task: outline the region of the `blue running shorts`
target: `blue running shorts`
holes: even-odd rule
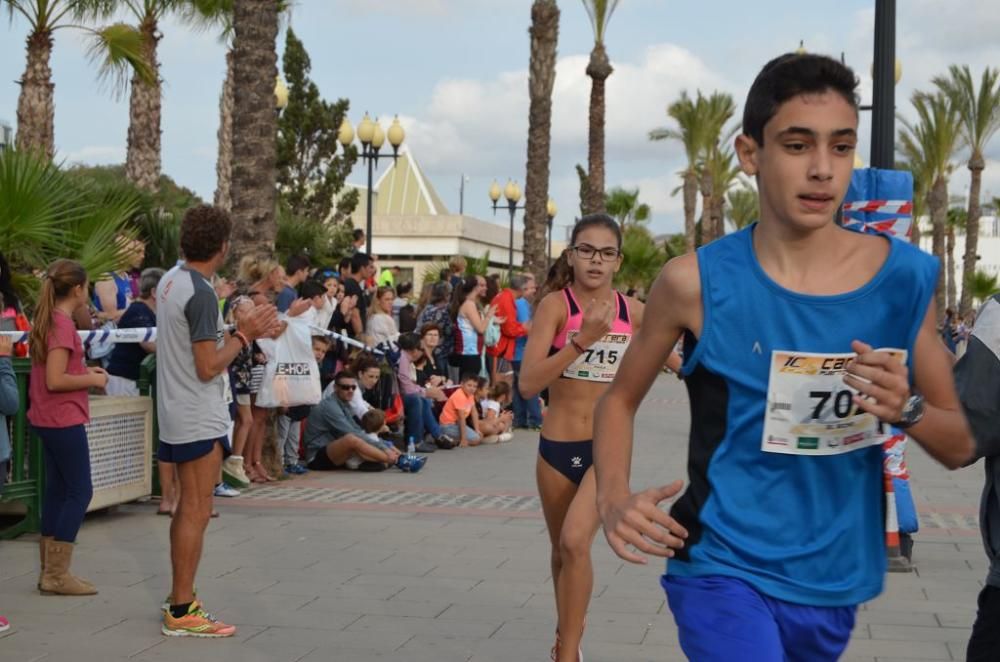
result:
[[[821,662],[837,660],[847,647],[855,621],[857,607],[814,607],[787,602],[762,595],[743,580],[722,576],[688,577],[665,575],[660,579],[678,628],[680,645],[687,658],[700,662]]]

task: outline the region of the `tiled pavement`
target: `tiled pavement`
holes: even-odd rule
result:
[[[197,590],[221,618],[241,626],[234,640],[167,640],[158,631],[158,606],[168,590],[167,518],[155,516],[153,504],[135,504],[89,518],[81,534],[76,568],[100,587],[100,595],[89,598],[41,597],[36,593],[37,538],[25,536],[15,542],[0,542],[0,610],[15,626],[0,638],[0,662],[122,660],[184,662],[188,660],[283,661],[524,662],[547,659],[554,626],[547,539],[534,492],[535,439],[522,432],[508,445],[435,453],[422,474],[317,474],[252,490],[243,497],[218,503],[223,516],[211,522]],[[924,527],[915,544],[916,573],[889,575],[884,595],[859,611],[858,625],[845,660],[961,660],[986,566],[974,519],[982,473],[979,466],[948,474],[916,450],[909,455]],[[618,561],[599,537],[594,550],[596,581],[585,643],[587,661],[683,660],[658,582],[659,563],[639,568]],[[683,387],[666,376],[658,381],[640,413],[634,485],[648,486],[684,475],[688,411]]]

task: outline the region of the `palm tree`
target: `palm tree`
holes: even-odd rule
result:
[[[231,197],[234,227],[231,259],[237,260],[246,255],[271,255],[276,235],[276,148],[277,128],[274,89],[277,72],[276,40],[278,32],[279,4],[273,0],[241,0],[234,5],[233,20],[234,33],[233,52],[233,128]]]
[[[709,153],[703,165],[710,182],[710,195],[707,200],[708,216],[708,238],[705,243],[720,238],[725,234],[724,221],[724,210],[727,194],[738,181],[742,171],[735,158],[735,154],[732,148],[720,149],[717,145]]]
[[[606,209],[608,214],[616,218],[622,230],[639,223],[643,223],[649,220],[651,216],[651,208],[647,204],[639,202],[639,188],[628,190],[617,186],[606,194]]]
[[[696,249],[695,238],[695,218],[698,189],[698,175],[697,164],[703,149],[704,137],[704,115],[700,110],[703,104],[703,98],[699,90],[697,103],[689,97],[686,91],[682,91],[680,99],[667,106],[667,114],[677,122],[678,129],[667,127],[655,128],[649,132],[649,140],[656,141],[671,139],[681,141],[687,160],[687,167],[681,172],[685,223],[685,236],[687,252],[692,252]]]
[[[981,304],[993,294],[1000,290],[996,276],[992,276],[980,270],[974,273],[973,277],[970,281],[969,286],[972,298],[976,303]]]
[[[967,284],[975,272],[978,247],[979,221],[981,215],[980,200],[982,173],[985,168],[984,151],[989,141],[1000,128],[1000,69],[985,68],[977,91],[968,65],[951,65],[947,77],[940,76],[933,79],[933,83],[957,105],[963,138],[971,150],[967,166],[970,171],[970,186],[968,203],[965,248],[963,259],[962,292],[958,310],[963,317],[971,310],[972,298]]]
[[[666,255],[663,248],[655,242],[649,229],[644,226],[633,224],[624,229],[622,250],[623,258],[622,265],[615,277],[615,285],[622,288],[648,289],[666,261]]]
[[[109,15],[114,6],[110,3],[93,0],[0,0],[5,4],[12,19],[16,15],[22,16],[29,23],[29,33],[26,42],[26,69],[20,81],[21,89],[18,101],[16,146],[19,150],[39,152],[51,160],[54,153],[54,109],[52,72],[49,64],[56,30],[75,28],[89,33],[91,59],[99,63],[100,77],[123,79],[131,67],[146,80],[152,79],[152,73],[146,65],[143,55],[142,37],[135,29],[120,23],[98,28],[93,28],[76,23],[96,14],[103,18]]]
[[[759,195],[756,189],[744,183],[743,187],[730,191],[727,196],[728,203],[726,216],[735,230],[740,230],[759,218]]]
[[[912,218],[910,240],[911,244],[919,246],[921,235],[920,221],[926,214],[927,204],[932,178],[929,173],[927,163],[922,153],[909,153],[907,148],[900,142],[897,146],[897,150],[905,155],[907,159],[896,164],[896,170],[909,170],[913,179],[913,196],[911,218]]]
[[[947,307],[954,309],[957,302],[955,275],[955,240],[956,230],[961,231],[967,226],[967,211],[959,207],[953,207],[948,210],[946,218],[946,264],[946,299]]]
[[[589,178],[587,213],[594,213],[604,211],[605,151],[604,147],[605,109],[605,88],[606,80],[613,72],[604,44],[605,31],[610,18],[620,0],[582,0],[590,18],[595,40],[586,72],[592,81],[589,115],[588,180]]]
[[[726,93],[714,92],[711,96],[704,99],[699,111],[704,117],[703,151],[699,165],[699,185],[703,199],[702,218],[703,242],[707,243],[721,236],[723,228],[721,218],[718,219],[718,228],[714,221],[712,205],[718,196],[724,196],[726,191],[716,186],[715,176],[723,174],[725,170],[721,144],[729,142],[736,129],[729,131],[724,138],[722,132],[724,126],[734,114],[736,106],[732,96]]]
[[[142,189],[155,192],[158,188],[161,171],[161,129],[162,85],[157,57],[158,42],[162,37],[158,24],[168,13],[187,8],[194,4],[191,0],[119,0],[121,4],[136,20],[142,39],[142,49],[146,65],[153,75],[150,80],[144,79],[138,72],[133,75],[130,86],[130,105],[125,172],[127,178]]]
[[[945,263],[945,228],[948,198],[948,178],[954,167],[951,160],[956,150],[961,146],[960,123],[957,109],[948,97],[941,93],[932,94],[916,91],[911,98],[918,119],[915,124],[903,117],[899,118],[903,128],[900,133],[900,143],[903,153],[912,161],[924,161],[931,182],[927,199],[932,225],[932,253]],[[941,269],[935,296],[937,318],[944,317],[946,305],[945,274]]]
[[[140,207],[139,195],[128,186],[101,187],[74,177],[61,170],[46,157],[35,151],[25,152],[15,149],[0,152],[0,250],[11,263],[16,288],[27,297],[33,299],[41,280],[33,275],[58,258],[70,258],[80,261],[92,279],[121,267],[126,263],[125,247],[116,237],[134,235],[128,224]]]
[[[548,266],[548,256],[546,252],[547,210],[551,137],[552,93],[556,71],[556,53],[560,13],[555,0],[534,0],[531,11],[532,22],[529,31],[531,42],[529,70],[529,116],[525,189],[525,209],[523,239],[525,268],[534,274],[537,282],[543,282]]]

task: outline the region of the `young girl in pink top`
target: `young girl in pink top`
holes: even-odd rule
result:
[[[74,310],[88,301],[87,274],[79,263],[64,259],[53,262],[44,278],[29,341],[32,366],[30,375],[28,420],[42,441],[45,470],[45,491],[43,501],[41,529],[41,548],[42,570],[38,586],[42,594],[87,595],[98,593],[94,585],[69,573],[74,543],[92,496],[89,450],[85,426],[89,419],[88,388],[105,388],[109,377],[103,369],[86,367],[83,346],[71,317]]]

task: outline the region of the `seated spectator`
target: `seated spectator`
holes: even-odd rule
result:
[[[365,432],[364,439],[370,443],[375,444],[379,444],[379,433],[385,428],[385,412],[379,409],[371,408],[360,419],[361,425]]]
[[[462,447],[479,445],[483,440],[478,430],[479,424],[475,406],[475,395],[478,387],[479,373],[467,373],[460,378],[459,387],[447,400],[440,416],[441,429],[443,433],[457,440]]]
[[[480,378],[476,395],[482,411],[479,428],[484,438],[484,444],[490,437],[494,437],[500,442],[510,441],[512,437],[511,431],[513,418],[513,413],[507,409],[511,402],[511,385],[505,381],[496,382],[490,387],[489,382],[484,378]]]
[[[148,354],[155,352],[155,341],[135,343],[116,343],[110,355],[106,370],[109,376],[106,392],[108,396],[139,396],[138,383],[141,363]],[[156,328],[156,288],[165,271],[157,268],[148,268],[143,271],[140,277],[140,286],[139,298],[132,302],[118,321],[118,328]]]
[[[409,333],[416,330],[416,309],[410,301],[412,295],[413,287],[411,283],[407,282],[399,285],[396,289],[396,297],[393,303],[393,315],[400,333]]]
[[[446,366],[453,346],[453,335],[454,321],[449,312],[449,305],[451,297],[451,287],[448,282],[444,281],[433,284],[431,290],[429,303],[421,309],[417,319],[417,328],[422,328],[431,323],[438,327],[440,334],[440,342],[434,350],[435,362]]]
[[[406,334],[399,339],[400,356],[397,372],[404,408],[404,434],[407,441],[413,439],[418,452],[427,453],[434,452],[436,447],[447,451],[454,447],[456,438],[443,431],[433,411],[432,401],[444,402],[446,398],[440,387],[434,385],[424,386],[419,382],[415,362],[419,360],[422,354],[418,338],[413,334]]]
[[[328,471],[342,468],[366,471],[381,471],[394,464],[404,471],[417,472],[424,463],[403,456],[389,441],[384,441],[367,431],[351,415],[350,399],[359,386],[353,373],[343,370],[334,379],[334,397],[322,399],[309,414],[306,424],[306,456],[309,461],[309,468],[315,471]],[[369,423],[375,422],[375,417],[368,417]],[[385,421],[383,416],[379,421],[379,428]]]
[[[334,378],[335,389],[333,397],[324,398],[312,409],[307,420],[305,439],[308,468],[312,470],[327,471],[342,468],[380,471],[396,463],[401,454],[388,442],[371,443],[367,439],[367,434],[351,413],[350,402],[358,386],[356,376],[348,371],[340,371]]]
[[[430,323],[420,328],[420,346],[422,353],[416,364],[418,383],[425,386],[445,386],[448,382],[448,367],[445,362],[439,360],[436,350],[440,344],[441,330],[436,324]]]
[[[377,289],[376,293],[366,326],[367,336],[371,345],[376,346],[383,342],[394,341],[399,337],[399,331],[392,313],[396,294],[391,286],[382,286]]]
[[[127,269],[119,272],[109,272],[94,284],[93,304],[96,309],[98,318],[101,323],[110,322],[117,323],[124,314],[134,297],[131,278],[127,270],[140,267],[145,256],[145,245],[140,241],[120,237],[117,241],[125,249],[129,262]]]

